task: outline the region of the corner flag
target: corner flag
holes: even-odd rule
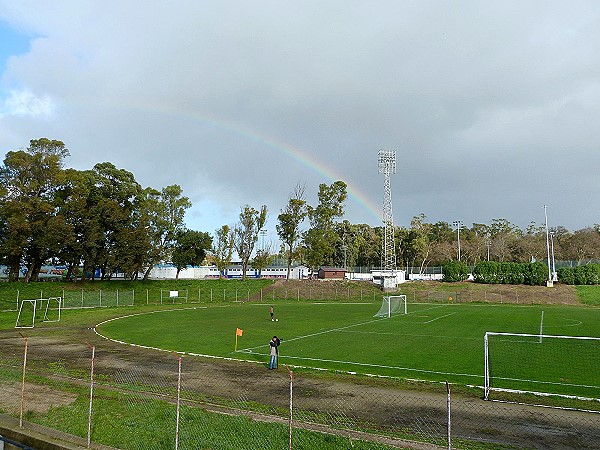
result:
[[[243,330],[239,328],[236,328],[235,346],[234,352],[235,351],[237,351],[238,341],[238,336],[242,336],[243,334]]]

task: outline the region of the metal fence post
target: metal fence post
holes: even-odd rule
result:
[[[180,413],[180,409],[181,387],[182,357],[176,353],[176,357],[178,358],[178,372],[177,395],[176,419],[175,445],[175,450],[178,450],[179,440],[179,433]]]
[[[293,372],[290,370],[288,365],[286,363],[286,367],[289,373],[290,378],[289,397],[289,450],[292,450],[292,440],[293,418]]]
[[[94,368],[95,350],[95,346],[90,345],[86,340],[86,344],[91,348],[92,352],[91,362],[90,377],[90,389],[89,406],[88,419],[87,442],[87,447],[89,448],[91,444],[91,428],[92,412],[93,398],[94,376]]]
[[[446,382],[447,394],[447,435],[448,447],[447,445],[448,450],[451,450],[451,395],[450,386],[447,380]]]
[[[24,339],[24,356],[23,360],[22,383],[21,391],[20,408],[20,412],[19,427],[22,428],[23,426],[24,398],[25,385],[26,371],[27,358],[28,346],[28,337],[23,335],[24,334],[19,333]]]

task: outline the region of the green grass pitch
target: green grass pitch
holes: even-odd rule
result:
[[[408,315],[395,315],[390,318],[373,318],[380,305],[372,303],[323,303],[294,302],[274,304],[277,322],[271,322],[269,314],[270,304],[249,303],[175,308],[171,310],[134,315],[100,324],[97,329],[100,334],[120,341],[173,351],[262,362],[265,367],[257,366],[257,370],[265,370],[268,357],[268,343],[273,334],[281,338],[280,364],[376,375],[482,386],[484,375],[484,335],[486,331],[514,333],[539,334],[541,324],[544,335],[581,336],[600,337],[600,309],[562,306],[519,306],[480,304],[408,304]],[[596,398],[600,398],[600,341],[557,340],[532,338],[513,338],[509,343],[494,338],[490,340],[490,356],[493,378],[493,386]],[[236,328],[243,329],[243,336],[238,338],[238,350],[234,352]]]

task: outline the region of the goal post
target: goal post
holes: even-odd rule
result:
[[[376,317],[389,318],[393,314],[407,314],[407,299],[406,295],[396,295],[392,296],[384,296],[382,299],[382,304],[379,311],[373,316]]]
[[[600,399],[600,379],[595,362],[600,361],[600,337],[578,336],[567,336],[532,334],[486,332],[484,336],[484,397],[487,401],[492,392],[511,392],[585,399]]]
[[[49,297],[51,298],[29,299],[21,300],[17,313],[15,328],[34,328],[35,326],[38,313],[43,314],[41,321],[48,322],[60,322],[62,305],[62,297]]]

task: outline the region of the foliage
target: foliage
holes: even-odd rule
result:
[[[182,230],[177,234],[175,243],[172,252],[172,262],[177,266],[177,274],[176,278],[178,278],[179,272],[184,268],[188,266],[201,265],[205,258],[207,250],[211,249],[212,243],[212,238],[209,233],[191,230]]]
[[[296,249],[297,243],[301,236],[299,227],[307,215],[307,205],[304,199],[304,188],[298,185],[295,190],[290,196],[287,204],[284,210],[282,210],[278,217],[278,221],[276,228],[278,234],[283,244],[286,248],[287,272],[287,280],[290,276],[291,265]]]
[[[451,261],[442,266],[443,281],[448,282],[454,282],[463,281],[468,278],[469,270],[468,266],[464,263],[460,261]]]
[[[311,226],[304,235],[304,242],[306,249],[306,262],[311,268],[315,269],[322,265],[334,265],[334,245],[337,239],[334,226],[337,219],[343,216],[344,210],[344,203],[347,197],[347,185],[342,181],[337,181],[328,186],[324,183],[320,184],[318,196],[319,204],[315,207],[309,206],[308,211]]]
[[[473,272],[475,282],[490,284],[514,284],[543,285],[547,278],[547,266],[539,262],[531,263],[497,262],[493,261],[484,261],[475,266]]]
[[[600,284],[600,264],[587,264],[574,267],[563,267],[558,269],[557,272],[558,278],[561,283],[575,285],[596,285]]]
[[[246,279],[246,273],[250,259],[254,250],[255,243],[257,242],[260,230],[264,227],[267,219],[267,208],[264,204],[259,211],[247,205],[242,208],[239,217],[239,222],[234,228],[234,246],[237,253],[241,260],[242,266],[242,278]]]
[[[211,251],[211,256],[212,262],[216,265],[219,270],[220,274],[222,274],[224,270],[230,263],[233,255],[234,243],[234,236],[233,232],[228,225],[223,225],[220,229],[216,230],[215,237]]]
[[[36,281],[42,265],[49,261],[68,266],[67,279],[78,275],[79,267],[83,266],[82,276],[94,278],[96,270],[100,269],[102,279],[109,279],[115,271],[121,271],[133,278],[145,270],[147,276],[153,264],[169,260],[178,230],[182,230],[185,210],[191,205],[178,185],[168,186],[160,191],[149,188],[143,189],[131,173],[108,162],[98,163],[90,170],[63,169],[63,160],[69,153],[63,142],[43,138],[31,141],[27,151],[8,152],[0,169],[0,225],[4,232],[0,236],[0,260],[8,265],[9,281],[17,281],[23,264],[27,270],[25,282]]]
[[[557,270],[558,281],[564,284],[573,285],[575,284],[574,269],[571,267],[562,267]]]

